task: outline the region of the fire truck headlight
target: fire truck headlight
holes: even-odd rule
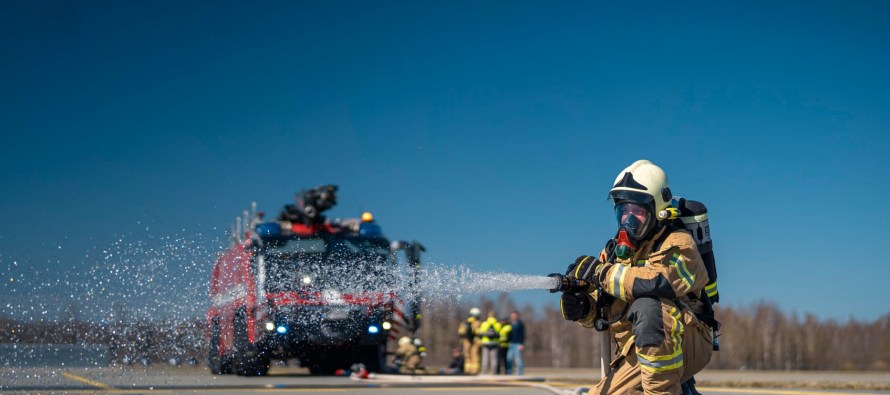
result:
[[[283,325],[279,325],[276,329],[276,332],[280,334],[285,334],[287,331],[287,327]]]
[[[270,322],[266,322],[265,324],[265,328],[267,331],[271,331],[275,330],[275,326],[274,323]]]
[[[392,327],[391,323],[387,321],[385,321],[384,323],[383,321],[382,328],[383,330],[387,330],[387,331],[391,329]]]
[[[380,328],[376,325],[373,324],[368,327],[368,333],[371,334],[377,334],[380,330]]]

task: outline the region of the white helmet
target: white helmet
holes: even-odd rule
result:
[[[481,315],[481,311],[479,308],[475,307],[474,307],[469,310],[469,315],[472,317],[479,318]]]
[[[402,346],[410,344],[412,342],[410,338],[408,336],[404,336],[399,339],[398,344],[400,346]]]
[[[669,207],[672,197],[667,176],[661,168],[646,160],[638,160],[621,172],[616,178],[612,188],[609,193],[609,197],[615,205],[619,223],[623,224],[622,214],[627,217],[626,204],[638,205],[647,211],[644,218],[641,213],[633,213],[641,219],[630,236],[637,239],[645,237],[654,226],[656,213]],[[623,213],[617,212],[625,208]]]

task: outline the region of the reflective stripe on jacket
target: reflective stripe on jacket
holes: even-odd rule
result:
[[[668,229],[662,229],[649,240],[643,243],[637,252],[631,259],[619,260],[612,264],[607,263],[600,273],[603,289],[616,298],[610,309],[609,319],[625,311],[628,303],[640,297],[654,297],[678,301],[689,306],[690,300],[688,294],[699,295],[709,280],[704,264],[691,235],[685,229],[675,229],[664,238],[663,232]],[[610,326],[620,349],[625,353],[629,350],[628,341],[632,339],[631,325],[625,316]],[[585,327],[593,327],[594,314],[592,310],[587,316],[578,322]],[[655,251],[654,240],[664,239]],[[602,261],[606,261],[605,250],[599,254]]]

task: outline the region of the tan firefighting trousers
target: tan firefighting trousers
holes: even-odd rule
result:
[[[462,349],[465,360],[464,365],[464,373],[471,374],[477,374],[480,370],[480,344],[463,338],[462,343]]]
[[[629,341],[624,350],[620,350],[620,356],[611,363],[611,373],[597,384],[589,393],[603,395],[623,394],[674,395],[681,395],[681,384],[700,371],[708,364],[713,351],[712,334],[708,326],[698,321],[689,309],[679,310],[671,303],[662,303],[662,316],[665,333],[664,341],[658,346],[637,347]]]

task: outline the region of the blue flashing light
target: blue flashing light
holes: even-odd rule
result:
[[[382,233],[382,229],[379,225],[372,223],[366,222],[360,224],[359,231],[359,235],[369,237],[382,236],[383,232]]]
[[[276,222],[269,222],[257,224],[255,228],[256,234],[262,237],[277,237],[281,235],[281,226]]]
[[[375,334],[379,333],[380,329],[377,325],[373,325],[373,324],[368,327],[368,333],[371,334]]]
[[[279,325],[276,329],[276,332],[280,334],[285,334],[287,331],[287,327],[283,325]]]

